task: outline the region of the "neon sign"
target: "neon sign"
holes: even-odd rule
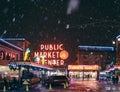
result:
[[[99,66],[97,65],[68,65],[68,70],[99,70]]]
[[[38,51],[34,52],[34,58],[40,58],[33,61],[35,61],[39,64],[46,65],[59,66],[64,65],[64,61],[65,63],[64,59],[65,61],[69,56],[68,52],[65,50],[64,51],[64,47],[63,44],[41,44],[40,47],[40,51]]]

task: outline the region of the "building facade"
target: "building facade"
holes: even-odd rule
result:
[[[14,60],[18,60],[22,59],[20,58],[22,54],[21,54],[23,51],[23,49],[17,46],[6,41],[2,39],[0,39],[0,61],[7,60],[5,61]]]
[[[104,67],[105,68],[107,64],[109,64],[114,60],[114,56],[115,52],[114,47],[110,47],[98,46],[78,46],[78,51],[76,65],[68,65],[69,75],[70,76],[73,78],[79,79],[82,80],[94,80],[98,79],[100,69]]]
[[[18,47],[22,48],[23,51],[22,52],[20,58],[20,60],[24,60],[23,59],[25,55],[26,49],[30,46],[30,42],[24,38],[3,38],[4,40],[13,44],[17,46]]]
[[[8,63],[9,65],[10,61],[16,61],[21,60],[21,58],[23,54],[21,53],[23,53],[23,49],[15,45],[0,38],[0,79],[2,77],[9,76],[15,73],[16,75],[16,71],[12,72],[11,71],[9,68]]]

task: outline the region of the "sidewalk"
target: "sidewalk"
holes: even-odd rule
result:
[[[100,89],[101,91],[99,92],[120,92],[120,81],[118,84],[114,84],[111,82],[104,81],[100,81],[99,83],[100,85]]]

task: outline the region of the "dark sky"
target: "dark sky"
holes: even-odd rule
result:
[[[73,50],[79,45],[97,45],[108,46],[112,46],[112,40],[116,40],[114,38],[120,34],[120,0],[0,0],[0,33],[1,37],[5,38],[8,37],[23,37],[30,41],[34,47],[41,43],[47,43],[56,42],[63,43],[71,50]]]

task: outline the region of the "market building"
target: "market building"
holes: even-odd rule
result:
[[[98,79],[99,75],[99,71],[104,68],[106,68],[107,64],[109,64],[114,61],[115,61],[115,51],[114,47],[97,46],[96,46],[78,46],[78,51],[76,65],[68,65],[69,76],[72,78],[81,80],[85,80],[89,79],[90,80],[94,80]]]
[[[20,60],[24,60],[23,59],[25,55],[26,49],[29,48],[30,44],[30,42],[24,38],[1,38],[4,40],[17,46],[21,48],[22,48],[23,51],[22,51],[21,55]]]
[[[14,61],[21,60],[21,57],[23,57],[22,54],[23,56],[22,52],[23,54],[23,49],[15,45],[0,38],[0,73],[3,74],[4,73],[5,74],[14,73],[12,72],[11,72],[8,65],[10,62],[10,61]]]

